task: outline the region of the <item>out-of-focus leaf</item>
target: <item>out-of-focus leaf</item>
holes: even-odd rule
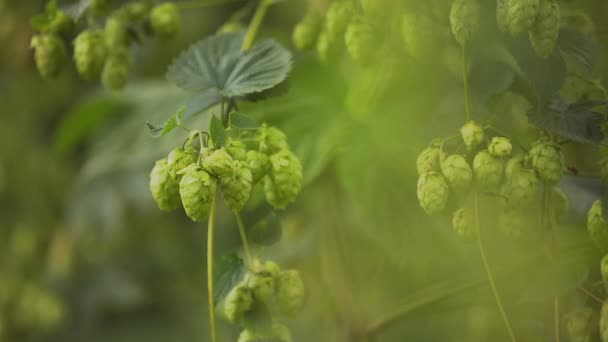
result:
[[[186,107],[180,111],[180,123],[184,122],[192,117],[205,111],[217,104],[221,101],[221,97],[216,89],[209,89],[209,90],[195,94],[190,98]],[[147,122],[147,126],[150,134],[154,137],[160,137],[170,132],[175,126],[175,115],[174,115],[163,123],[159,125]],[[208,127],[196,127],[197,129],[206,131]],[[174,127],[166,127],[172,125]]]
[[[248,329],[258,335],[267,336],[272,334],[272,317],[270,311],[266,305],[262,303],[256,302],[251,310],[246,313],[242,321],[244,328]],[[265,339],[259,341],[267,341]]]
[[[258,122],[250,116],[239,113],[232,113],[230,116],[230,120],[231,126],[237,127],[237,128],[246,130],[249,129],[256,129],[260,126],[259,122]]]
[[[226,131],[218,117],[214,115],[211,115],[209,129],[209,133],[212,139],[215,146],[220,147],[225,145],[228,137]]]
[[[289,80],[285,79],[284,81],[266,90],[260,92],[249,94],[243,97],[243,100],[248,101],[254,102],[261,101],[265,100],[269,98],[276,97],[284,95],[289,91],[290,87]]]
[[[282,234],[282,230],[281,223],[278,217],[274,211],[271,211],[268,215],[262,218],[257,222],[250,227],[248,234],[251,240],[251,241],[259,245],[265,246],[269,246],[274,244],[278,242],[281,238]]]
[[[571,56],[580,64],[590,71],[593,70],[596,61],[597,47],[593,39],[587,34],[569,29],[565,28],[561,28],[559,36],[557,46],[565,53]]]
[[[56,0],[49,0],[45,7],[45,12],[34,15],[30,20],[30,22],[33,28],[39,31],[43,31],[47,30],[52,22],[55,18],[57,14],[57,5]]]
[[[219,258],[215,261],[214,270],[214,277],[215,283],[214,294],[215,304],[220,303],[233,287],[237,283],[242,279],[246,271],[246,268],[242,259],[235,253],[230,253]]]
[[[177,113],[170,117],[168,121],[163,124],[159,126],[156,126],[148,122],[146,124],[149,130],[150,135],[156,138],[167,134],[171,132],[175,128],[179,125],[181,125],[181,118],[186,108],[181,108]]]
[[[80,19],[86,12],[91,5],[93,1],[94,0],[80,0],[80,1],[65,8],[66,13],[76,20]]]

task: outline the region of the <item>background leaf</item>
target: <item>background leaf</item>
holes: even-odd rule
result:
[[[227,140],[227,134],[219,118],[215,115],[211,115],[209,131],[214,144],[217,148],[225,145]]]
[[[216,259],[214,267],[214,275],[215,283],[214,294],[215,304],[220,303],[221,301],[233,287],[237,283],[242,279],[246,271],[246,268],[242,259],[235,253],[230,253]]]
[[[239,113],[232,113],[230,116],[230,121],[231,125],[240,129],[256,129],[260,126],[259,122],[255,120],[251,117],[250,116]]]

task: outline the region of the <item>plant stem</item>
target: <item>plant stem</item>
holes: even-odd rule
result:
[[[216,0],[200,1],[194,0],[192,1],[188,1],[178,2],[177,5],[180,9],[191,9],[209,7],[216,6],[238,2],[245,1],[243,0]]]
[[[215,218],[216,196],[214,196],[212,200],[210,214],[208,222],[207,252],[207,269],[208,291],[209,313],[209,319],[211,335],[211,342],[217,342],[216,322],[214,296],[214,283],[213,260],[214,251],[213,253],[214,232]]]
[[[242,44],[241,51],[246,51],[252,47],[258,32],[268,8],[272,2],[271,0],[260,0],[260,2],[249,25],[247,32]]]
[[[477,240],[480,253],[488,279],[501,315],[508,333],[510,337],[511,341],[515,342],[516,339],[507,315],[502,303],[502,301],[498,292],[490,266],[488,261],[486,255],[481,236],[479,213],[478,194],[476,193],[472,196],[474,196],[474,208],[475,222],[476,230],[478,235]]]
[[[248,264],[251,265],[253,260],[252,255],[250,251],[249,245],[246,233],[244,224],[242,218],[238,212],[234,211],[234,213],[237,223],[244,250],[248,261]]]
[[[464,45],[462,48],[462,60],[463,58],[462,68],[464,87],[465,105],[467,123],[469,120],[470,122],[472,117],[471,112],[471,100],[470,93],[468,76],[467,59],[466,47]]]
[[[560,337],[560,316],[559,301],[559,297],[555,295],[554,302],[554,310],[555,330],[555,336],[556,342],[560,342],[561,338]]]

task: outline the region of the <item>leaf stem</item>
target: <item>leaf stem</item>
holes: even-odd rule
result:
[[[217,6],[228,4],[236,2],[241,2],[245,0],[213,0],[205,1],[195,0],[191,0],[193,1],[188,1],[178,2],[177,5],[180,9],[192,9],[208,7]]]
[[[505,310],[503,306],[502,301],[498,292],[492,272],[486,255],[481,236],[479,213],[478,195],[476,192],[474,195],[474,207],[475,223],[477,234],[477,241],[480,253],[488,279],[501,315],[508,333],[512,342],[517,342],[509,320]]]
[[[243,43],[241,47],[241,51],[246,51],[252,47],[260,27],[262,23],[269,6],[272,4],[272,0],[260,0],[253,17],[250,23],[245,37]]]
[[[207,271],[208,291],[209,313],[209,320],[211,336],[211,342],[217,342],[216,321],[215,313],[214,290],[214,281],[213,262],[214,248],[213,250],[214,235],[216,196],[213,196],[208,224],[207,251]]]
[[[466,48],[463,44],[462,49],[462,68],[464,88],[465,104],[466,116],[467,122],[470,121],[472,117],[471,112],[471,99],[470,94],[468,74],[467,61],[468,56],[466,50]]]
[[[238,212],[234,211],[234,213],[237,223],[244,250],[248,261],[249,265],[252,265],[252,261],[253,261],[252,255],[250,251],[249,245],[245,228],[241,215]]]

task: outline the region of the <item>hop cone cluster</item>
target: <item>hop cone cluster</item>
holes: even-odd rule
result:
[[[473,177],[473,172],[470,166],[464,157],[460,155],[451,155],[441,162],[441,170],[451,190],[456,193],[464,193],[468,191],[472,183]]]
[[[301,189],[303,176],[301,164],[295,155],[289,150],[283,150],[274,154],[269,157],[269,172],[265,179],[264,187],[267,201],[276,208],[284,208],[295,200]]]
[[[488,150],[491,155],[498,158],[505,158],[510,156],[512,152],[512,145],[508,138],[502,137],[493,137],[488,146]]]
[[[196,151],[192,148],[186,148],[185,150],[181,148],[174,148],[169,154],[167,159],[167,163],[169,168],[169,174],[175,181],[179,182],[183,176],[177,172],[196,162],[197,158]]]
[[[246,312],[250,310],[254,302],[252,290],[247,286],[246,282],[241,282],[232,288],[225,298],[223,304],[223,313],[230,322],[236,323],[241,320]]]
[[[221,149],[216,149],[206,154],[202,161],[202,165],[204,169],[205,169],[214,175],[220,177],[230,177],[234,174],[235,170],[235,165],[234,161],[230,155],[225,148],[219,148]]]
[[[240,162],[236,161],[234,164],[234,171],[232,176],[226,178],[222,178],[221,183],[221,188],[223,197],[230,209],[237,212],[241,211],[249,199],[252,187],[252,174],[250,170]]]
[[[531,164],[540,180],[547,184],[557,184],[561,178],[564,167],[564,158],[559,145],[550,141],[545,139],[541,139],[535,143],[529,152],[529,156]]]
[[[480,18],[480,9],[478,0],[454,0],[450,12],[450,21],[453,34],[458,43],[464,46],[469,42],[478,29]]]
[[[174,3],[168,2],[155,6],[150,13],[150,24],[155,34],[163,38],[172,38],[178,33],[181,28],[181,15],[178,6]]]
[[[511,34],[516,35],[526,32],[532,29],[539,13],[540,7],[540,0],[508,0],[507,21],[507,25]]]
[[[150,174],[150,182],[149,187],[153,197],[159,208],[164,211],[170,211],[175,209],[180,205],[179,188],[177,183],[169,174],[169,168],[167,164],[167,159],[161,159],[156,162]]]
[[[476,155],[473,162],[473,169],[476,181],[481,188],[492,189],[496,189],[502,182],[504,170],[504,162],[500,159],[493,156],[486,150],[482,150]]]
[[[115,48],[125,46],[129,43],[128,28],[129,23],[124,16],[118,14],[114,14],[107,19],[104,31],[105,31],[105,40],[108,47],[111,50]]]
[[[485,133],[483,128],[479,124],[474,121],[469,121],[460,129],[461,135],[465,145],[469,151],[477,147],[483,143],[485,139]]]
[[[535,174],[532,170],[520,169],[519,171],[513,172],[504,185],[502,192],[510,206],[527,206],[531,204],[536,197],[538,181]]]
[[[247,160],[247,146],[242,142],[238,140],[230,139],[229,139],[225,147],[225,149],[232,158],[234,160],[243,162]]]
[[[447,203],[449,196],[449,188],[444,176],[437,172],[428,172],[420,175],[417,185],[417,196],[421,206],[429,215],[433,215],[443,211]]]
[[[439,171],[440,169],[441,150],[440,147],[432,145],[432,146],[426,148],[421,152],[417,158],[416,164],[419,175],[428,172],[435,171]]]
[[[86,30],[78,35],[74,41],[74,58],[78,72],[85,80],[94,80],[99,78],[103,69],[108,54],[108,50],[105,43],[105,38],[102,31]]]
[[[281,313],[290,316],[297,314],[303,306],[305,297],[304,285],[298,272],[294,270],[288,270],[280,273],[279,277],[277,280],[277,288],[276,301],[277,307]]]
[[[179,191],[182,201],[183,206],[188,217],[197,222],[203,221],[207,219],[209,215],[212,201],[216,192],[216,182],[208,172],[195,164],[191,165],[178,172],[182,177],[179,183]]]
[[[560,27],[560,14],[559,5],[556,0],[541,0],[539,14],[537,19],[529,34],[531,43],[535,51],[540,57],[545,58],[550,56],[554,49],[558,38]]]
[[[259,151],[265,154],[270,155],[283,150],[289,149],[286,136],[282,131],[277,128],[272,126],[262,125],[259,130],[258,136],[259,144]]]
[[[56,77],[61,71],[67,58],[67,50],[64,41],[54,34],[41,34],[33,37],[31,41],[31,46],[34,50],[34,56],[37,68],[41,76],[46,79],[50,79]]]
[[[118,90],[122,89],[126,86],[133,63],[131,54],[127,47],[117,47],[111,51],[105,63],[102,73],[102,83],[107,89]]]

